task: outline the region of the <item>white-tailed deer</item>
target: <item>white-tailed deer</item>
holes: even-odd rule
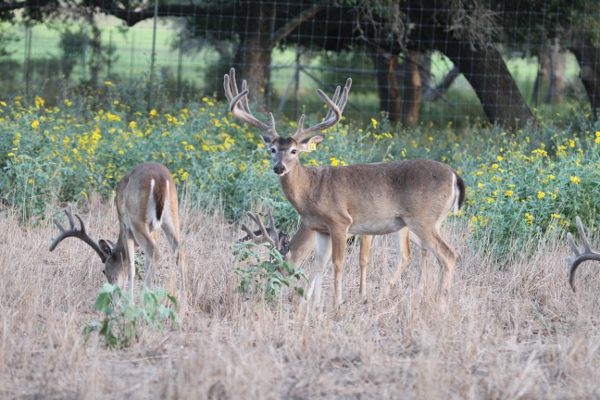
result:
[[[121,179],[116,189],[116,204],[119,221],[119,236],[116,244],[108,240],[100,239],[97,243],[87,235],[83,221],[79,215],[75,214],[81,227],[77,228],[70,205],[65,209],[70,225],[70,229],[65,229],[56,218],[54,222],[61,232],[52,242],[48,250],[53,251],[60,242],[67,237],[73,237],[81,239],[95,250],[104,264],[104,273],[109,283],[118,285],[123,288],[128,277],[132,299],[135,269],[134,264],[135,245],[139,245],[145,254],[145,282],[148,287],[152,287],[154,274],[159,256],[156,242],[159,228],[162,228],[176,257],[176,262],[179,267],[179,285],[181,300],[184,301],[184,268],[183,255],[180,249],[180,227],[179,223],[177,191],[171,174],[165,166],[154,162],[146,162],[135,166]]]
[[[568,281],[573,291],[575,292],[575,287],[574,283],[575,273],[579,265],[585,261],[600,261],[600,253],[591,250],[591,247],[580,218],[577,215],[576,219],[576,223],[581,241],[583,245],[583,252],[580,252],[574,242],[572,235],[568,232],[567,236],[567,240],[574,253],[575,257],[574,258],[568,257],[567,259],[569,266]]]
[[[406,227],[418,237],[423,245],[435,255],[442,267],[442,275],[438,290],[438,298],[446,302],[457,256],[455,251],[441,238],[440,225],[449,210],[457,211],[464,200],[465,190],[463,181],[453,169],[447,165],[428,159],[417,159],[399,162],[363,164],[340,166],[307,167],[300,164],[299,153],[313,151],[325,138],[318,133],[337,124],[340,120],[347,101],[352,80],[348,79],[341,95],[339,85],[332,100],[320,90],[316,91],[330,108],[323,121],[309,128],[304,128],[305,115],[300,116],[296,132],[290,137],[282,137],[276,132],[274,117],[270,113],[270,125],[265,124],[254,117],[248,105],[246,82],[242,82],[242,92],[238,91],[233,68],[224,78],[225,93],[230,103],[229,110],[233,115],[262,132],[261,137],[274,162],[274,169],[284,194],[302,218],[307,227],[317,232],[315,285],[314,300],[318,306],[320,299],[320,290],[323,270],[330,257],[334,265],[334,302],[339,305],[342,301],[342,271],[347,235],[381,235],[397,232]]]
[[[290,240],[287,234],[277,230],[270,210],[268,210],[270,225],[266,228],[257,214],[248,211],[247,215],[258,225],[259,229],[253,231],[243,223],[240,228],[248,234],[235,242],[242,243],[246,241],[251,241],[256,244],[269,243],[281,253],[285,260],[289,262],[297,269],[315,248],[317,241],[317,234],[303,223],[298,230]],[[405,227],[395,234],[398,247],[398,267],[393,277],[385,287],[383,297],[387,295],[392,285],[397,281],[412,258],[410,245],[410,241],[420,244],[420,240]],[[368,261],[372,240],[372,235],[361,235],[359,261],[361,274],[360,279],[360,298],[366,298],[366,278]],[[426,256],[426,251],[423,247],[421,261],[425,264]],[[355,235],[349,234],[347,240]]]

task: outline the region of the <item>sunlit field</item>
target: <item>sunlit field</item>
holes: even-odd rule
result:
[[[306,313],[306,301],[288,287],[274,300],[266,300],[262,293],[239,293],[240,278],[235,269],[251,267],[252,260],[234,263],[233,248],[248,209],[263,213],[271,207],[279,228],[293,235],[300,219],[284,197],[257,132],[238,123],[214,97],[204,97],[184,107],[147,109],[137,88],[107,80],[101,96],[65,97],[50,107],[43,97],[0,100],[0,244],[0,396],[8,398],[317,398],[591,398],[600,397],[600,283],[595,262],[583,264],[576,275],[577,293],[573,293],[567,282],[569,248],[565,239],[567,231],[576,234],[575,217],[582,217],[594,249],[599,249],[600,195],[600,126],[583,110],[573,109],[553,119],[536,116],[537,125],[511,132],[466,117],[463,130],[429,121],[407,130],[376,118],[363,125],[349,117],[325,133],[327,139],[313,152],[300,158],[305,165],[344,165],[365,162],[389,162],[426,156],[449,164],[464,178],[468,194],[462,211],[447,218],[442,232],[459,254],[447,308],[434,301],[440,272],[436,261],[413,260],[387,298],[380,294],[396,267],[397,251],[391,237],[376,237],[371,254],[366,302],[359,299],[358,243],[350,243],[347,250],[343,284],[344,304],[334,308],[331,269],[324,280],[323,311]],[[125,173],[137,163],[153,160],[168,166],[179,189],[183,249],[186,262],[186,310],[178,310],[182,327],[168,320],[162,330],[142,327],[139,337],[121,350],[107,346],[101,334],[93,333],[86,342],[82,333],[87,324],[103,318],[93,307],[105,281],[98,256],[80,240],[66,239],[50,254],[50,239],[58,234],[51,218],[67,223],[62,208],[69,202],[81,216],[91,237],[115,239],[119,235],[113,188]],[[161,235],[161,262],[154,282],[181,300],[174,261]],[[281,117],[277,130],[284,135],[296,129],[296,122]],[[325,115],[321,108],[307,118],[314,123]],[[312,278],[313,263],[311,258],[302,266]],[[139,292],[143,275],[135,284]]]

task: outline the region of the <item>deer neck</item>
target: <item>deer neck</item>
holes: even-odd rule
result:
[[[311,168],[305,167],[298,162],[295,164],[287,174],[279,177],[279,183],[288,201],[297,209],[297,205],[302,201],[306,201],[307,196],[310,192],[312,177]]]

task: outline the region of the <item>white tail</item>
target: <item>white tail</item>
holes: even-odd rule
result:
[[[312,151],[324,140],[325,136],[316,134],[338,123],[340,119],[347,100],[352,81],[348,79],[341,94],[338,86],[332,100],[318,89],[318,94],[330,108],[323,122],[304,130],[304,115],[299,119],[297,131],[290,137],[282,137],[276,132],[274,118],[270,114],[270,126],[259,121],[250,112],[247,99],[248,91],[244,80],[240,94],[235,81],[234,69],[224,79],[225,92],[230,102],[229,108],[233,115],[260,130],[264,144],[271,154],[281,187],[285,195],[300,215],[308,228],[317,232],[317,272],[315,276],[315,303],[320,300],[320,284],[324,267],[331,257],[334,265],[335,304],[342,302],[341,281],[347,234],[368,235],[381,235],[400,231],[403,227],[408,227],[428,250],[432,251],[442,266],[442,275],[437,294],[446,301],[457,254],[442,238],[440,232],[440,223],[454,205],[461,206],[465,193],[464,183],[454,170],[447,165],[428,159],[419,159],[401,162],[365,164],[341,166],[305,167],[299,163],[299,153]]]
[[[134,247],[139,244],[145,255],[145,282],[148,287],[152,287],[154,274],[159,256],[156,241],[158,234],[158,229],[162,228],[176,257],[176,262],[179,267],[180,294],[182,305],[184,301],[184,266],[183,255],[180,248],[180,232],[177,193],[173,179],[166,166],[153,162],[147,162],[135,166],[120,181],[116,189],[116,204],[119,221],[119,236],[116,244],[108,240],[100,239],[97,243],[87,235],[84,224],[80,216],[75,214],[82,227],[78,229],[75,223],[70,204],[65,210],[71,226],[69,230],[63,228],[56,218],[54,222],[61,232],[52,242],[49,251],[53,251],[62,240],[68,237],[79,238],[92,247],[100,257],[104,265],[104,273],[109,283],[118,285],[123,288],[129,277],[131,297],[133,295],[134,269]]]

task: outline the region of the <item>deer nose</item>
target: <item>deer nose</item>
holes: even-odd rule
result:
[[[276,164],[273,169],[276,174],[280,175],[285,172],[285,166],[282,164]]]

